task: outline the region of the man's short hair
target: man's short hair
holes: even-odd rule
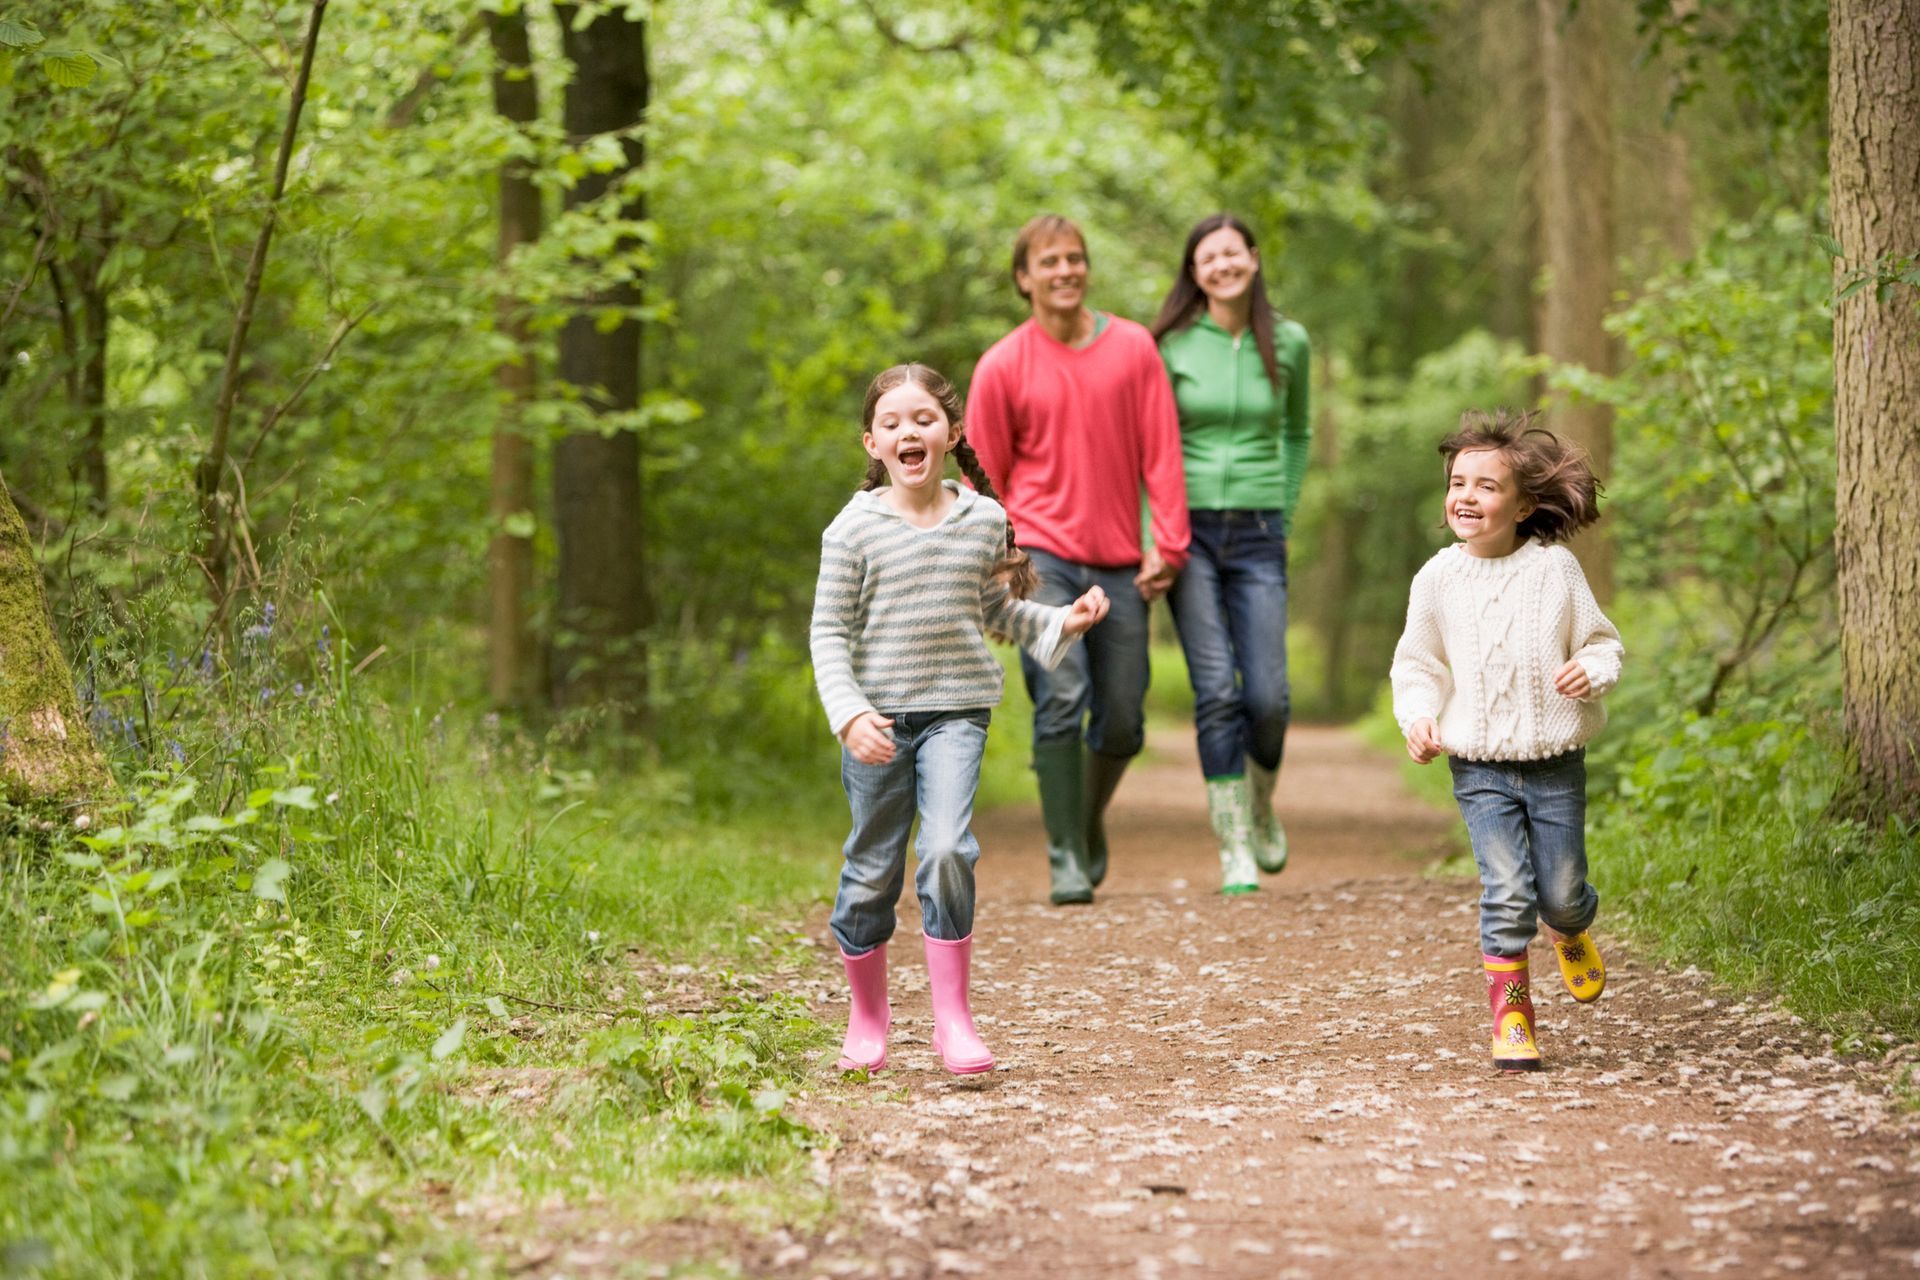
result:
[[[1086,238],[1078,225],[1066,217],[1055,214],[1041,214],[1029,220],[1018,233],[1013,249],[1011,274],[1017,290],[1023,299],[1030,301],[1030,295],[1019,284],[1019,274],[1027,269],[1029,253],[1034,245],[1070,234],[1079,241],[1084,255],[1086,251]]]

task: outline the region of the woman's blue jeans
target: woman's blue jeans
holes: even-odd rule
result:
[[[1288,592],[1287,549],[1282,512],[1275,510],[1192,510],[1191,559],[1171,590],[1170,601],[1195,697],[1195,721],[1202,772],[1209,779],[1243,774],[1248,756],[1268,770],[1279,769],[1291,710],[1286,645]]]
[[[975,867],[981,850],[969,828],[991,713],[988,709],[893,714],[894,759],[884,765],[865,765],[842,750],[842,778],[851,809],[852,829],[843,848],[844,866],[829,926],[844,953],[858,956],[889,940],[896,929],[896,906],[902,890],[907,847],[916,814],[920,817],[915,885],[921,906],[923,931],[938,940],[957,941],[972,934],[975,902]]]
[[[1037,746],[1081,741],[1084,722],[1086,746],[1098,754],[1125,759],[1138,754],[1144,745],[1144,701],[1149,685],[1148,609],[1133,581],[1136,567],[1106,568],[1077,564],[1036,548],[1029,551],[1040,583],[1032,599],[1045,605],[1068,605],[1094,585],[1100,585],[1110,600],[1109,614],[1070,649],[1053,671],[1048,671],[1022,649],[1022,671],[1034,708],[1033,742]]]
[[[1537,761],[1472,761],[1449,756],[1454,794],[1467,824],[1483,887],[1480,908],[1481,946],[1484,954],[1510,957],[1524,954],[1536,931],[1536,916],[1564,935],[1586,930],[1597,914],[1598,893],[1588,882],[1584,840],[1585,790],[1584,749]]]

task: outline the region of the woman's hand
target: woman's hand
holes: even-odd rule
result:
[[[895,754],[895,747],[889,731],[894,722],[873,711],[866,711],[857,715],[844,726],[839,736],[848,751],[858,762],[868,765],[881,765],[891,762]]]
[[[1415,721],[1409,728],[1406,735],[1408,753],[1415,762],[1422,765],[1429,763],[1444,751],[1438,735],[1436,722],[1431,718],[1424,717]]]
[[[1585,699],[1591,692],[1591,683],[1590,678],[1583,665],[1577,660],[1569,660],[1554,676],[1553,684],[1556,691],[1571,699]]]
[[[1106,616],[1110,607],[1110,601],[1101,587],[1094,585],[1069,607],[1069,612],[1063,623],[1062,630],[1066,636],[1076,636],[1084,634]]]
[[[1133,582],[1145,601],[1150,602],[1166,595],[1177,576],[1177,571],[1170,569],[1165,563],[1155,547],[1149,546],[1145,550],[1140,568]]]

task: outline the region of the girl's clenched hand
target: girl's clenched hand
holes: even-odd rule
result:
[[[873,711],[865,711],[856,716],[843,727],[839,736],[849,753],[861,764],[878,765],[890,763],[896,753],[890,731],[894,721]]]
[[[1083,634],[1105,617],[1110,607],[1110,601],[1101,587],[1096,584],[1073,603],[1063,624],[1063,634],[1074,636]]]

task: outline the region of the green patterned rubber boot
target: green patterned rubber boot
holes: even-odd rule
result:
[[[1085,823],[1088,879],[1096,889],[1103,881],[1108,869],[1108,847],[1104,824],[1104,813],[1130,763],[1130,757],[1110,756],[1088,750],[1084,758],[1084,771],[1086,798],[1086,818]]]
[[[1259,890],[1258,869],[1252,853],[1252,820],[1249,791],[1244,774],[1226,778],[1208,778],[1206,784],[1210,822],[1219,841],[1222,872],[1222,893],[1231,895],[1255,892]]]
[[[1277,781],[1277,770],[1268,770],[1249,757],[1247,764],[1247,777],[1250,794],[1253,856],[1260,870],[1269,874],[1277,874],[1285,869],[1288,859],[1288,845],[1286,833],[1273,812],[1273,795]]]
[[[1085,827],[1085,795],[1081,743],[1075,742],[1034,746],[1033,765],[1036,775],[1047,841],[1050,873],[1050,899],[1054,905],[1081,904],[1093,902],[1093,884],[1088,875]]]

